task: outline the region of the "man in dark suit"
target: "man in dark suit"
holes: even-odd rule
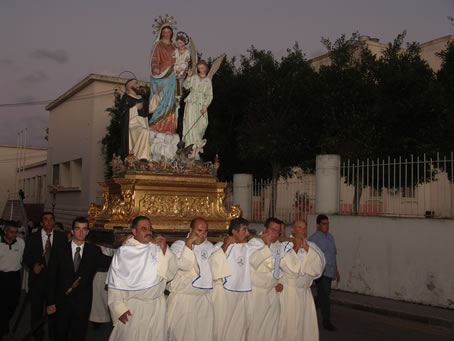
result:
[[[88,324],[92,298],[92,285],[94,276],[99,268],[109,267],[112,258],[104,255],[98,246],[85,242],[85,240],[89,232],[88,220],[84,217],[78,217],[73,221],[71,231],[72,237],[72,241],[60,247],[53,252],[49,265],[48,276],[47,299],[47,313],[51,315],[55,314],[56,318],[56,340],[63,341],[70,339],[71,341],[84,340]]]
[[[40,221],[40,227],[37,232],[30,234],[26,241],[23,259],[24,264],[28,266],[29,270],[29,290],[31,309],[31,323],[32,329],[44,316],[47,279],[47,268],[52,252],[58,247],[67,243],[67,239],[64,233],[60,232],[54,230],[55,224],[55,217],[52,212],[43,212]],[[42,341],[44,336],[44,330],[40,326],[33,334],[35,341]],[[50,318],[48,324],[50,340],[53,341],[53,318]]]

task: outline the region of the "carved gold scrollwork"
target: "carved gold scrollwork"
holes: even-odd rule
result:
[[[104,202],[103,206],[100,210],[93,203],[90,207],[88,213],[90,217],[95,218],[101,217],[102,218],[106,218],[123,221],[130,221],[134,213],[134,208],[135,198],[134,191],[130,189],[124,190],[121,191],[121,194],[117,193],[112,194],[106,189],[103,194]]]
[[[209,196],[192,196],[162,195],[146,194],[140,202],[140,214],[148,216],[161,216],[174,217],[189,218],[199,216],[203,216],[207,218],[226,218],[234,216],[236,214],[227,211],[222,204],[223,200],[221,196],[218,196],[217,200]]]
[[[218,184],[209,178],[194,177],[192,182],[185,178],[176,181],[173,176],[159,177],[153,175],[145,176],[141,174],[137,177],[132,175],[121,177],[116,177],[100,184],[103,188],[102,198],[105,200],[101,208],[93,204],[89,206],[88,215],[91,222],[103,224],[111,223],[116,224],[129,224],[135,216],[144,215],[151,218],[159,217],[158,221],[166,223],[168,217],[174,225],[180,221],[185,224],[196,216],[202,216],[211,221],[214,225],[222,228],[226,226],[230,220],[241,215],[241,210],[237,205],[227,210],[224,205],[224,184]],[[181,190],[176,189],[175,183],[181,186]],[[191,192],[187,189],[190,184]]]

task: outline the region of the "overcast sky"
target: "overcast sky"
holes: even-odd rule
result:
[[[141,79],[148,80],[148,61],[151,46],[155,38],[151,26],[157,16],[168,13],[176,18],[178,29],[186,32],[193,38],[199,51],[206,57],[215,57],[225,51],[229,57],[243,55],[252,44],[257,48],[271,50],[278,58],[297,41],[308,59],[326,52],[320,41],[322,36],[334,40],[344,33],[349,35],[357,30],[363,35],[379,38],[383,42],[390,42],[403,30],[407,31],[407,41],[424,42],[454,33],[454,26],[447,20],[447,16],[454,16],[454,0],[288,0],[210,0],[157,1],[153,0],[79,0],[75,1],[57,0],[0,0],[0,144],[15,144],[17,132],[27,127],[29,132],[29,145],[46,146],[44,138],[48,117],[43,105],[6,107],[2,104],[47,100],[53,100],[90,73],[98,73],[118,76],[123,70],[131,70]]]

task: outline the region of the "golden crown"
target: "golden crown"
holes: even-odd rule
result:
[[[160,16],[159,17],[155,19],[155,24],[151,25],[154,30],[153,32],[155,35],[159,34],[159,33],[164,26],[170,26],[174,32],[177,29],[175,25],[177,24],[177,23],[173,16],[169,16],[166,13],[164,17]]]

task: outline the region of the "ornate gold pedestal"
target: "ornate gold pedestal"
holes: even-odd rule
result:
[[[99,183],[103,188],[103,197],[105,201],[101,209],[92,203],[88,213],[91,228],[108,230],[113,229],[129,228],[132,221],[135,217],[141,215],[149,217],[154,229],[178,233],[177,231],[187,231],[191,220],[200,215],[208,221],[209,230],[226,230],[231,220],[242,215],[239,207],[235,206],[228,212],[223,205],[225,195],[224,190],[227,184],[217,182],[216,177],[207,175],[182,175],[142,173],[136,172],[118,176],[104,182]]]

